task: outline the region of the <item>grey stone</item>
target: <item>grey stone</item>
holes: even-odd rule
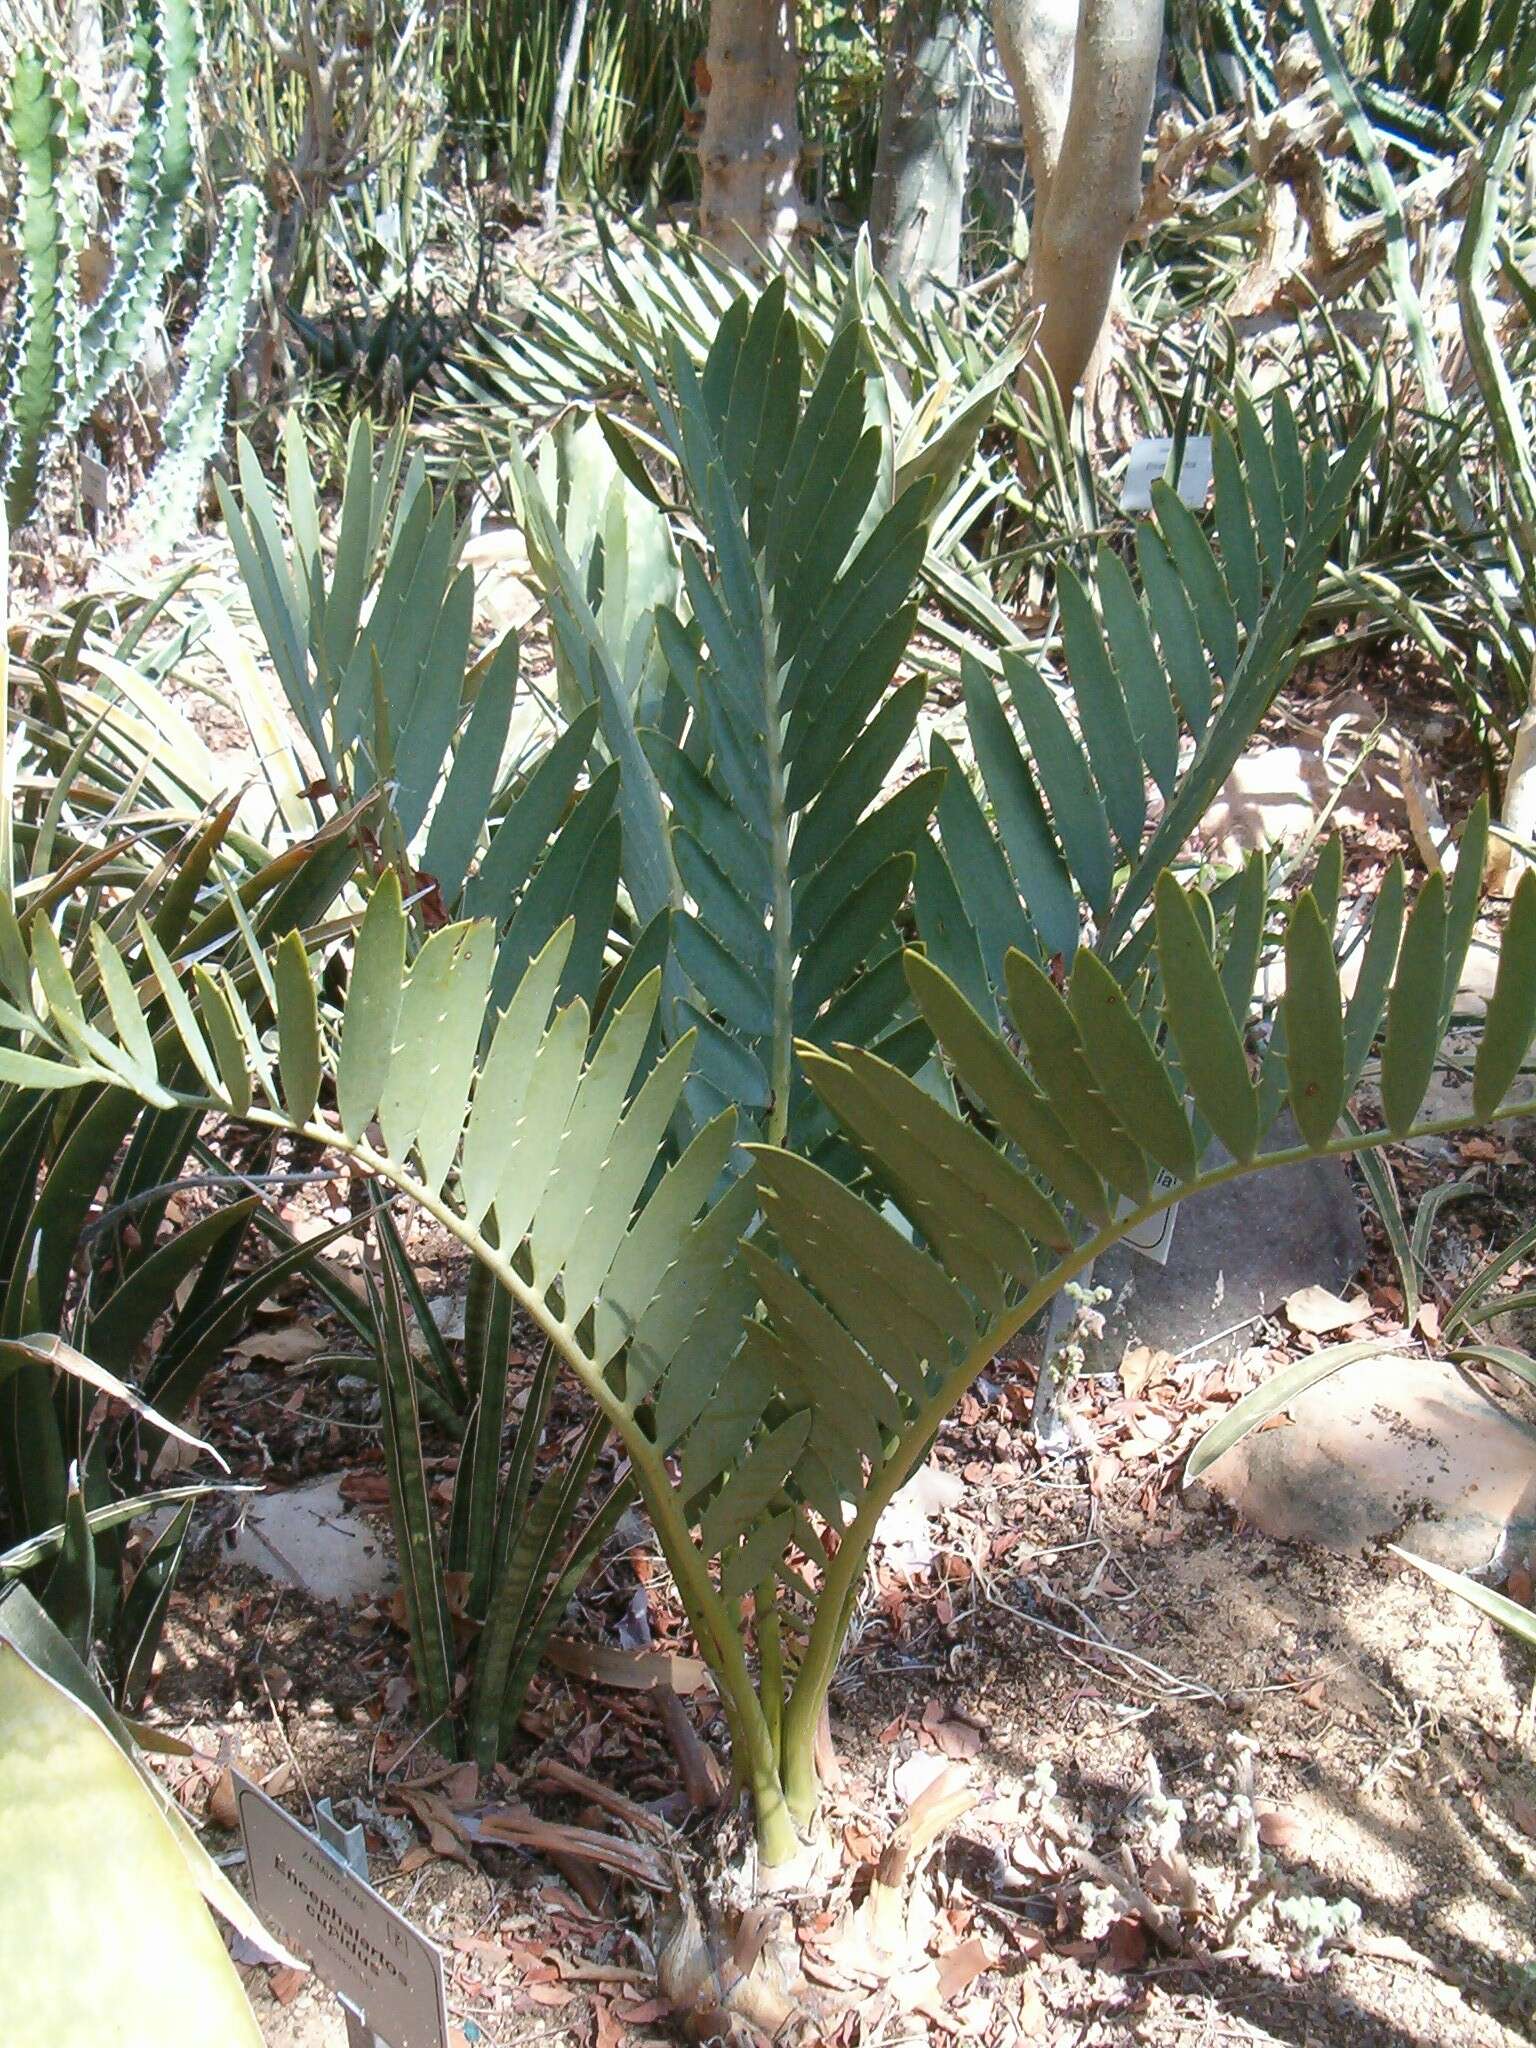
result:
[[[1265,1534],[1282,1540],[1311,1543],[1342,1554],[1359,1554],[1380,1541],[1399,1538],[1413,1552],[1454,1570],[1480,1572],[1527,1551],[1536,1537],[1536,1431],[1501,1408],[1451,1363],[1386,1353],[1356,1361],[1295,1398],[1284,1426],[1257,1429],[1223,1455],[1204,1475],[1204,1483]]]
[[[1145,1344],[1179,1356],[1260,1315],[1273,1314],[1294,1289],[1313,1283],[1340,1293],[1364,1263],[1366,1250],[1356,1199],[1346,1168],[1339,1159],[1319,1159],[1240,1178],[1181,1203],[1167,1263],[1163,1267],[1122,1247],[1097,1262],[1093,1284],[1112,1289],[1102,1341],[1083,1346],[1088,1370],[1113,1370],[1128,1345]],[[1265,1149],[1283,1149],[1299,1140],[1288,1114],[1277,1123]],[[1228,1157],[1218,1146],[1212,1158]]]
[[[343,1498],[334,1476],[257,1497],[246,1510],[232,1554],[234,1560],[252,1567],[266,1577],[291,1584],[317,1600],[350,1604],[389,1593],[397,1582],[397,1574],[382,1536]]]

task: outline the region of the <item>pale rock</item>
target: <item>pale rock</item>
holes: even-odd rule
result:
[[[1452,1363],[1387,1353],[1358,1360],[1297,1396],[1281,1425],[1258,1428],[1229,1450],[1202,1477],[1247,1522],[1271,1537],[1356,1556],[1389,1539],[1451,1569],[1481,1573],[1498,1564],[1509,1547],[1523,1553],[1536,1538],[1536,1431],[1504,1410]]]

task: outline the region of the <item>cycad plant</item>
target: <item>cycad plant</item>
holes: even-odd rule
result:
[[[621,1444],[724,1702],[765,1866],[792,1863],[818,1819],[815,1737],[881,1513],[970,1381],[1093,1260],[1171,1203],[1243,1173],[1409,1134],[1434,1065],[1476,911],[1487,818],[1474,812],[1452,889],[1434,876],[1405,919],[1401,875],[1388,879],[1347,1005],[1332,946],[1342,864],[1335,849],[1285,915],[1286,996],[1258,1050],[1256,969],[1280,913],[1262,857],[1207,895],[1174,877],[1177,825],[1133,831],[1125,777],[1166,769],[1174,697],[1200,737],[1166,784],[1170,820],[1278,684],[1352,470],[1302,472],[1294,525],[1270,518],[1274,471],[1248,470],[1222,521],[1222,543],[1264,555],[1256,586],[1163,510],[1145,557],[1167,571],[1138,633],[1112,568],[1063,604],[1067,658],[1085,733],[1042,722],[1044,680],[1020,683],[1009,764],[994,908],[1010,900],[1018,936],[984,948],[972,987],[947,969],[933,916],[913,927],[909,873],[940,850],[926,836],[936,793],[950,875],[973,879],[941,809],[959,763],[929,769],[910,798],[885,786],[914,718],[913,685],[897,683],[930,494],[919,476],[895,493],[858,384],[859,336],[837,342],[803,396],[792,325],[767,297],[730,322],[700,379],[674,357],[670,396],[654,391],[685,484],[683,596],[655,620],[661,667],[610,648],[601,627],[610,559],[562,560],[559,522],[524,480],[532,552],[547,557],[566,679],[592,700],[575,714],[615,797],[632,934],[684,933],[652,962],[638,940],[606,995],[569,971],[578,924],[568,917],[511,969],[496,910],[423,930],[396,862],[374,884],[344,979],[291,932],[275,951],[184,975],[144,939],[104,979],[118,1003],[82,1021],[45,940],[0,926],[11,1041],[0,1074],[60,1088],[103,1078],[322,1146],[434,1217],[475,1259],[479,1303],[525,1320]],[[1532,881],[1499,969],[1469,1115],[1499,1117],[1536,1020]],[[476,1665],[473,1746],[494,1756],[518,1659],[488,1624]],[[385,1423],[403,1484],[416,1484],[412,1378],[400,1347]],[[1089,944],[1046,920],[1040,877],[1061,867],[1095,910]],[[1343,1122],[1349,1093],[1377,1047],[1387,1129],[1363,1135]],[[1098,805],[1119,845],[1106,897],[1085,854]],[[426,1582],[406,1587],[420,1670],[438,1631]],[[165,1006],[179,1070],[135,1022],[145,1005]],[[471,1465],[493,1491],[494,1414]],[[1113,760],[1101,743],[1124,720],[1136,742]],[[1265,1151],[1287,1105],[1300,1137]],[[583,814],[579,803],[543,858],[547,868]]]
[[[1312,889],[1293,900],[1285,924],[1284,1047],[1255,1078],[1247,1046],[1258,945],[1241,909],[1218,925],[1207,897],[1166,872],[1158,878],[1144,969],[1159,998],[1139,1020],[1097,953],[1083,949],[1063,986],[1020,950],[1005,960],[1010,1036],[981,1015],[918,947],[902,954],[902,976],[958,1090],[954,1105],[860,1048],[798,1048],[806,1077],[868,1169],[856,1188],[783,1145],[754,1144],[752,1169],[716,1195],[738,1119],[729,1108],[661,1166],[694,1051],[688,1037],[648,1064],[660,976],[647,977],[593,1048],[581,999],[553,1010],[565,938],[558,934],[499,1017],[487,1015],[493,934],[483,921],[440,930],[406,970],[402,903],[393,874],[378,883],[358,935],[351,989],[338,1015],[322,1002],[299,936],[251,963],[270,987],[277,1030],[269,1052],[231,974],[196,972],[194,997],[159,949],[146,945],[140,988],[121,953],[104,944],[114,1028],[82,1031],[78,992],[34,934],[30,952],[6,906],[0,942],[12,1046],[0,1052],[0,1077],[55,1087],[112,1079],[195,1112],[217,1110],[318,1143],[419,1204],[472,1253],[580,1382],[621,1441],[725,1706],[765,1865],[792,1862],[818,1814],[815,1737],[882,1509],[922,1459],[946,1414],[995,1354],[1091,1261],[1173,1202],[1249,1172],[1521,1113],[1504,1100],[1536,1029],[1536,879],[1527,878],[1500,964],[1466,1115],[1417,1125],[1471,925],[1435,875],[1404,918],[1397,894],[1379,907],[1355,995],[1343,1000],[1328,921]],[[1347,1099],[1378,1040],[1385,1129],[1337,1134]],[[138,1023],[146,997],[166,1003],[178,1042],[169,1062]],[[1300,1141],[1266,1153],[1262,1143],[1287,1103]],[[1261,862],[1245,893],[1266,910]],[[1228,1156],[1206,1164],[1212,1136]]]

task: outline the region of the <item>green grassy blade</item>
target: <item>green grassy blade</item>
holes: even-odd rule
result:
[[[1378,1336],[1329,1347],[1284,1367],[1237,1402],[1199,1440],[1187,1461],[1184,1483],[1186,1487],[1199,1478],[1229,1449],[1258,1426],[1283,1411],[1306,1390],[1352,1362],[1381,1354],[1382,1341]]]
[[[367,1276],[384,1340],[380,1386],[385,1453],[399,1563],[422,1721],[437,1724],[439,1745],[452,1753],[452,1728],[447,1718],[452,1700],[453,1660],[451,1628],[431,1512],[428,1480],[424,1462],[416,1384],[404,1304],[393,1260],[385,1255],[379,1259],[377,1278],[370,1267]]]
[[[1393,1552],[1485,1615],[1527,1642],[1536,1645],[1536,1613],[1509,1597],[1467,1576],[1420,1557],[1396,1545],[1390,1545]]]

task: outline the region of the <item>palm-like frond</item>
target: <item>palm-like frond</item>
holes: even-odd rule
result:
[[[1076,953],[1084,905],[1096,925],[1098,950],[1128,973],[1141,949],[1128,943],[1160,872],[1179,855],[1293,668],[1304,621],[1374,436],[1373,422],[1331,463],[1320,449],[1304,456],[1288,409],[1276,413],[1293,431],[1268,438],[1251,403],[1239,400],[1236,435],[1215,435],[1215,543],[1167,484],[1154,485],[1154,513],[1136,531],[1134,580],[1123,556],[1105,544],[1086,579],[1063,564],[1057,577],[1061,648],[1058,681],[1019,651],[1002,655],[1002,685],[974,658],[962,669],[969,730],[991,818],[982,809],[946,740],[935,736],[931,761],[948,772],[937,810],[938,839],[920,847],[917,886],[918,927],[934,958],[984,1011],[1002,996],[1005,954],[1014,946],[1039,962]],[[1150,785],[1163,799],[1154,819],[1147,800]]]
[[[697,1030],[700,1047],[689,1095],[697,1118],[731,1104],[802,1143],[823,1119],[791,1068],[794,1035],[826,1042],[849,1033],[909,1060],[922,1039],[901,1041],[905,997],[895,924],[941,778],[930,773],[888,796],[887,777],[913,735],[922,681],[891,688],[917,616],[912,595],[925,553],[930,490],[920,477],[898,492],[881,423],[871,419],[860,327],[850,323],[833,343],[803,399],[801,333],[779,284],[752,305],[736,299],[698,375],[681,343],[669,347],[670,395],[650,384],[701,543],[682,562],[687,614],[663,604],[654,619],[666,690],[642,704],[631,662],[605,632],[549,506],[524,470],[522,487],[533,548],[553,582],[552,615],[567,674],[586,684],[605,744],[620,768],[627,886],[643,916],[671,908],[680,984],[667,1012],[668,1031]]]
[[[1436,877],[1403,920],[1400,896],[1385,905],[1353,998],[1343,1001],[1330,940],[1337,861],[1287,917],[1283,1052],[1254,1075],[1245,1046],[1257,952],[1241,916],[1218,953],[1207,899],[1159,877],[1146,961],[1159,1001],[1138,1015],[1097,955],[1081,951],[1063,988],[1021,950],[1005,957],[1009,1037],[921,950],[907,950],[898,968],[966,1104],[957,1115],[890,1061],[855,1046],[801,1046],[809,1082],[864,1164],[866,1192],[781,1145],[754,1145],[756,1171],[710,1206],[735,1130],[727,1109],[658,1173],[694,1046],[686,1036],[649,1064],[661,975],[647,975],[592,1041],[584,1003],[558,1003],[568,926],[537,957],[487,1035],[492,935],[473,923],[439,931],[404,969],[404,911],[392,876],[377,885],[360,933],[351,990],[339,1021],[323,1009],[296,937],[260,966],[276,1013],[275,1058],[243,1009],[232,977],[199,976],[196,1003],[148,938],[137,983],[125,959],[106,973],[120,1000],[98,1024],[40,936],[0,922],[12,1047],[0,1051],[0,1081],[113,1077],[194,1108],[215,1104],[330,1146],[423,1205],[467,1246],[583,1383],[626,1447],[701,1641],[722,1682],[766,1835],[783,1854],[783,1796],[804,1816],[815,1797],[810,1742],[876,1519],[967,1382],[1087,1263],[1173,1200],[1298,1156],[1411,1134],[1472,926]],[[1471,1116],[1498,1118],[1536,1028],[1536,876],[1522,881],[1476,1066]],[[806,1639],[786,1711],[752,1689],[735,1595],[780,1584]],[[1386,1131],[1333,1136],[1385,1017],[1380,1063]],[[129,998],[164,1000],[196,1081],[169,1088],[166,1044],[140,1032]],[[1263,1145],[1287,1100],[1302,1140],[1276,1152]],[[816,1568],[818,1522],[841,1531],[836,1557]]]

